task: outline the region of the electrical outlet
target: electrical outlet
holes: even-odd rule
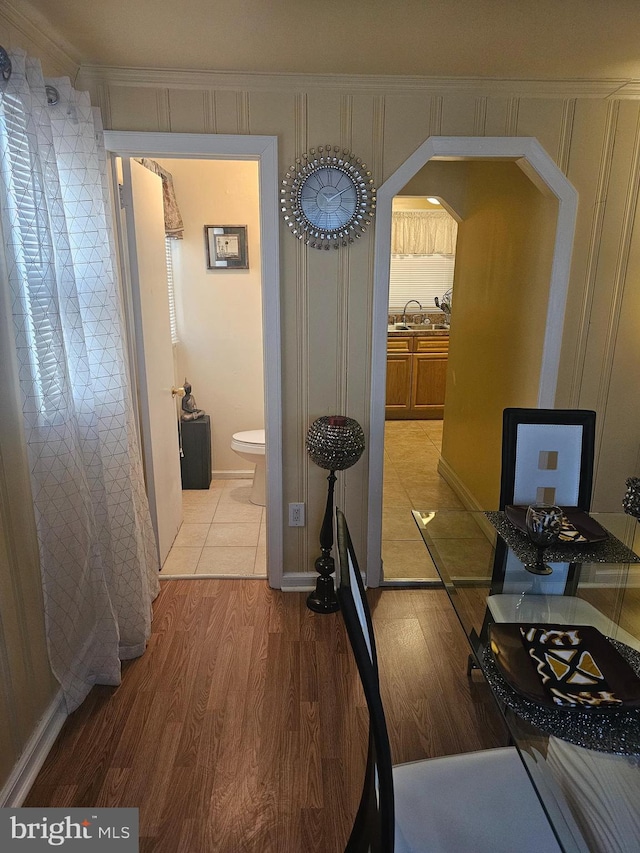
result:
[[[305,524],[305,503],[289,503],[289,526],[294,527],[303,527]]]

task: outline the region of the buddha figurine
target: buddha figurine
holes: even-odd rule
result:
[[[204,416],[206,412],[197,408],[195,399],[191,392],[192,392],[192,386],[185,377],[184,387],[185,394],[181,402],[181,421],[190,421],[198,419]]]

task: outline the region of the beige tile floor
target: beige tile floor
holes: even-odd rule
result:
[[[208,490],[183,490],[183,523],[160,573],[160,578],[193,576],[202,577],[266,577],[266,508],[252,504],[249,499],[252,483],[251,479],[227,479],[223,480],[213,480]]]
[[[385,426],[385,447],[383,493],[382,552],[385,580],[414,579],[437,579],[437,574],[411,514],[411,509],[463,509],[462,503],[437,471],[442,439],[442,420],[420,420],[416,421],[386,421]]]
[[[382,551],[385,580],[406,579],[436,579],[437,575],[411,514],[411,509],[461,509],[462,505],[456,495],[437,472],[442,433],[442,420],[387,421],[385,425],[385,465],[384,469]],[[163,578],[192,576],[227,577],[266,577],[266,552],[265,509],[250,503],[251,479],[213,480],[209,490],[183,490],[183,523],[160,574]]]

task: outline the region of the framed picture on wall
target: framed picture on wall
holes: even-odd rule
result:
[[[204,225],[207,257],[207,269],[216,270],[249,269],[247,247],[247,226],[222,226]]]

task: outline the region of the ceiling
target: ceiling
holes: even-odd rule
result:
[[[7,0],[51,34],[79,63],[146,68],[265,72],[409,75],[554,79],[640,79],[640,5],[637,0],[362,0],[358,4],[343,0],[149,0]]]

